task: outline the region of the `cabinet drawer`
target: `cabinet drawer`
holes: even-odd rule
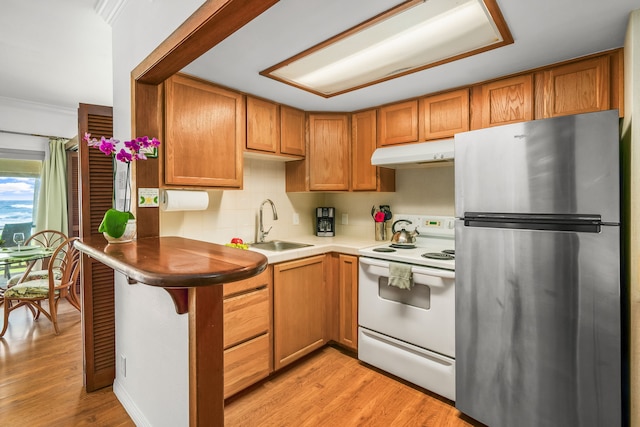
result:
[[[272,267],[268,266],[263,272],[250,278],[234,282],[226,283],[223,286],[223,297],[226,298],[236,294],[244,293],[248,291],[260,288],[271,284]]]
[[[223,303],[224,317],[224,349],[261,334],[269,331],[270,326],[269,313],[269,291],[266,287],[256,291],[242,294],[225,299]]]
[[[268,376],[271,370],[270,365],[270,342],[271,336],[267,333],[251,340],[230,348],[224,351],[224,397],[226,398],[243,389]]]

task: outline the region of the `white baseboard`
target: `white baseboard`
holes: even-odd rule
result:
[[[153,427],[152,425],[138,408],[126,390],[116,378],[113,384],[113,391],[116,396],[134,422],[137,427]]]

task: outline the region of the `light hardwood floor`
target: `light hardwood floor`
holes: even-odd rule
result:
[[[10,313],[8,330],[0,342],[0,425],[10,427],[27,426],[31,427],[68,426],[135,426],[109,387],[89,394],[83,389],[83,376],[80,314],[66,300],[60,302],[59,322],[60,334],[56,336],[51,322],[43,316],[35,322],[26,307]],[[5,308],[0,305],[0,313]]]
[[[368,426],[435,426],[474,426],[473,421],[465,418],[446,400],[403,382],[395,380],[359,362],[355,358],[332,347],[325,347],[276,375],[227,400],[225,411],[225,426]],[[88,394],[84,390],[82,382],[82,356],[80,314],[63,300],[60,304],[60,335],[56,336],[50,322],[43,318],[34,322],[27,310],[17,310],[11,314],[9,328],[4,338],[0,340],[0,425],[8,427],[125,426],[135,425],[116,398],[110,387]]]
[[[325,347],[271,379],[266,380],[228,399],[225,408],[225,426],[342,426],[384,427],[397,426],[415,427],[419,426],[450,427],[482,425],[464,416],[452,406],[450,401],[404,382],[388,376],[333,347]]]

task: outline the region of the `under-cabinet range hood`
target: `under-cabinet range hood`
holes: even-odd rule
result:
[[[385,147],[376,149],[371,158],[371,164],[375,166],[380,166],[390,168],[413,168],[424,167],[439,163],[453,162],[454,156],[454,139],[445,139],[436,141]]]

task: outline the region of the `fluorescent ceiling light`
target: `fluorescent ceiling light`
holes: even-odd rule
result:
[[[259,73],[328,98],[343,93],[505,45],[514,42],[494,0],[410,0],[396,7],[270,68]]]

